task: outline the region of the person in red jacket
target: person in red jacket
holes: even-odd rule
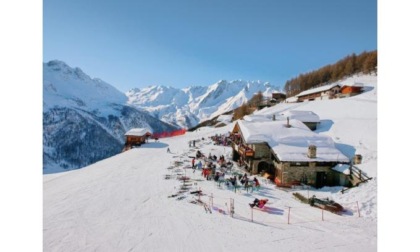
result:
[[[259,201],[258,206],[259,208],[263,208],[268,201],[268,199],[262,199],[260,200]]]
[[[254,181],[254,185],[257,191],[258,189],[259,191],[260,185],[260,184],[257,178],[255,176],[253,180]]]
[[[261,199],[255,198],[255,200],[253,201],[254,202],[249,204],[252,209],[254,206],[258,206],[259,208],[263,208],[268,201],[268,199]]]

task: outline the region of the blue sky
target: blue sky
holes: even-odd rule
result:
[[[377,2],[372,0],[324,0],[320,1],[306,0],[264,0],[162,1],[122,0],[118,1],[100,0],[82,0],[63,1],[43,0],[43,62],[55,59],[64,61],[72,67],[79,67],[92,77],[98,77],[124,92],[134,87],[145,87],[149,85],[167,85],[181,88],[193,85],[210,85],[221,79],[232,80],[238,79],[267,81],[275,85],[281,86],[290,78],[335,62],[348,54],[377,50]]]

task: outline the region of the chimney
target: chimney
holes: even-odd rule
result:
[[[362,156],[363,155],[357,154],[353,157],[353,164],[361,164],[362,160]]]
[[[272,120],[275,121],[276,119],[275,114],[272,115]]]
[[[289,122],[289,117],[287,117],[287,122],[286,127],[288,128],[292,127],[291,126]]]
[[[317,147],[314,145],[309,145],[308,150],[308,154],[307,154],[309,158],[316,158],[316,151]]]

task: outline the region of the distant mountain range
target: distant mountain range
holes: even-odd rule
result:
[[[162,86],[152,86],[141,89],[133,89],[124,94],[111,85],[99,79],[90,77],[79,68],[72,68],[62,61],[55,60],[43,64],[43,163],[44,173],[50,173],[79,168],[121,152],[124,142],[124,133],[132,128],[139,127],[147,128],[153,132],[171,131],[180,128],[190,128],[196,126],[199,122],[213,117],[238,107],[249,100],[259,90],[267,95],[280,89],[258,81],[220,81],[207,87],[191,87],[180,89]]]
[[[273,92],[278,92],[279,88],[273,87],[268,83],[263,83],[259,81],[229,81],[222,80],[207,87],[200,86],[196,86],[180,89],[162,86],[152,86],[141,89],[133,89],[127,92],[128,104],[140,109],[146,110],[156,117],[168,123],[185,128],[192,128],[202,121],[210,119],[225,112],[233,110],[249,100],[252,96],[260,91],[269,96]]]

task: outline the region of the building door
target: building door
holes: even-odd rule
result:
[[[238,152],[235,150],[233,150],[233,157],[232,158],[234,162],[235,160],[235,162],[239,160],[240,156]]]
[[[264,171],[264,172],[268,172],[269,170],[269,164],[267,162],[263,161],[262,161],[258,163],[258,171],[256,172],[260,173]]]
[[[315,186],[316,188],[320,188],[326,185],[327,177],[326,172],[317,172],[316,175],[316,179]]]

